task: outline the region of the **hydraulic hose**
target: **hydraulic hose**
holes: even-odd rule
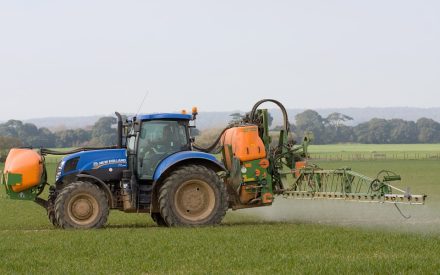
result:
[[[283,115],[284,123],[284,128],[287,133],[290,131],[290,125],[288,119],[288,115],[286,110],[283,104],[276,100],[272,99],[265,99],[258,101],[254,106],[250,114],[250,118],[253,123],[255,123],[256,118],[256,114],[258,107],[262,104],[267,102],[271,102],[275,104],[280,108]]]
[[[256,118],[256,114],[258,107],[262,104],[266,102],[271,102],[277,105],[278,105],[282,112],[284,120],[284,128],[287,134],[288,133],[290,132],[290,125],[288,119],[288,115],[286,110],[283,104],[276,100],[270,99],[264,99],[259,101],[254,105],[250,114],[250,118],[252,123],[257,123]],[[193,148],[197,150],[202,152],[209,153],[213,152],[217,147],[217,146],[221,139],[223,135],[226,131],[234,126],[235,125],[230,125],[224,129],[220,134],[213,144],[206,148],[201,147],[195,144],[193,144]]]
[[[117,146],[110,146],[108,147],[85,147],[72,150],[68,151],[59,151],[43,148],[42,147],[40,151],[42,155],[67,155],[85,151],[99,150],[108,149],[116,149],[119,147]]]
[[[207,153],[210,153],[214,151],[219,143],[223,135],[227,130],[231,128],[231,126],[229,126],[222,130],[222,131],[219,135],[217,139],[215,140],[213,144],[206,148],[201,147],[193,143],[193,148],[199,151]]]

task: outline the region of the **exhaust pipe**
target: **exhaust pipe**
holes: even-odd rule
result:
[[[118,148],[122,148],[122,117],[120,113],[119,112],[115,112],[115,116],[116,115],[118,120],[117,121],[117,146]]]

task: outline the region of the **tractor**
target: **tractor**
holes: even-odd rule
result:
[[[191,134],[198,114],[197,108],[193,108],[191,115],[185,112],[139,115],[124,118],[117,112],[117,144],[111,147],[91,148],[81,148],[66,152],[42,148],[14,148],[9,152],[1,179],[8,197],[12,199],[34,201],[45,208],[49,219],[54,226],[66,229],[91,229],[105,226],[110,210],[118,210],[128,213],[149,213],[158,226],[202,226],[219,224],[229,209],[235,210],[273,205],[276,196],[299,199],[335,199],[349,201],[367,201],[385,203],[425,204],[426,195],[414,195],[392,186],[391,182],[400,180],[400,176],[389,171],[382,171],[374,179],[348,169],[326,170],[310,163],[307,149],[313,135],[306,135],[299,145],[292,138],[287,111],[280,102],[270,99],[260,100],[241,120],[231,122],[207,149],[197,145]],[[269,130],[269,114],[267,109],[258,109],[265,102],[274,103],[281,109],[284,121],[276,143]],[[65,155],[57,166],[54,185],[48,184],[45,160],[46,155]],[[41,198],[44,188],[49,185],[49,193],[47,199]]]

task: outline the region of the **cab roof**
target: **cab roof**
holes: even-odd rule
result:
[[[188,114],[170,113],[158,113],[154,114],[151,114],[139,115],[135,118],[138,120],[142,120],[140,121],[147,120],[158,120],[162,119],[179,120],[190,120],[192,119],[192,115]]]

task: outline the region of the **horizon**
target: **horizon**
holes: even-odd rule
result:
[[[421,110],[440,109],[440,106],[426,107],[402,106],[387,106],[381,107],[368,106],[364,107],[339,107],[317,108],[292,108],[286,107],[287,111],[292,111],[313,110],[319,112],[319,111],[340,110],[348,110],[352,109],[356,110],[369,109],[380,109],[384,110],[389,109],[414,109]],[[58,115],[50,116],[19,118],[0,118],[0,122],[5,122],[9,120],[16,120],[25,121],[36,120],[51,119],[55,118],[59,119],[64,118],[85,118],[96,117],[115,116],[113,111],[109,113],[76,115],[68,115],[64,116]],[[199,106],[195,106],[199,108],[198,109],[199,115],[203,113],[237,113],[235,112],[243,113],[248,112],[250,109],[246,111],[242,110],[222,110],[216,111],[200,110]],[[127,115],[133,115],[133,112],[129,112],[117,111],[122,114]],[[152,113],[144,112],[140,112],[139,115],[144,114],[149,114],[162,113],[160,112],[150,112]],[[273,106],[266,109],[272,110],[279,111],[279,109]],[[181,111],[172,111],[167,113],[180,113]],[[186,108],[187,111],[190,111],[190,108]]]
[[[377,107],[367,106],[365,107],[345,107],[337,108],[339,107],[317,108],[292,108],[286,107],[286,110],[290,111],[311,110],[317,111],[319,113],[320,110],[332,110],[365,109],[418,109],[422,110],[435,109],[440,109],[440,106],[436,107],[422,107],[400,106],[391,106]],[[23,121],[40,119],[61,118],[77,118],[98,117],[111,116],[115,116],[113,111],[113,113],[103,114],[77,115],[79,116],[58,116],[36,117],[26,118],[17,120],[23,120]],[[231,110],[209,111],[204,111],[199,109],[199,115],[203,113],[234,113],[238,112],[243,113],[248,112],[243,110]],[[133,115],[133,113],[127,112],[120,112],[121,114],[128,115]],[[148,114],[156,114],[159,112],[149,113],[142,112],[137,115]],[[280,111],[276,107],[274,108],[268,108],[268,110],[273,110]],[[179,113],[182,111],[173,111],[170,113]],[[6,121],[12,119],[16,119],[14,118],[4,120],[0,119],[0,121]],[[190,107],[185,110],[190,111]]]
[[[384,119],[388,121],[395,119],[400,119],[406,121],[416,122],[422,118],[427,118],[435,121],[440,122],[440,107],[432,108],[393,107],[386,108],[370,107],[364,108],[331,108],[313,109],[324,119],[334,112],[339,112],[353,118],[353,120],[344,122],[348,126],[355,126],[359,124],[371,121],[373,118]],[[20,120],[24,123],[30,123],[35,125],[40,128],[43,127],[56,131],[67,129],[74,129],[90,127],[102,117],[115,116],[111,113],[107,114],[101,114],[86,116],[81,116],[63,117],[59,116],[49,117],[37,117]],[[230,115],[237,112],[244,114],[244,111],[216,111],[212,112],[208,111],[199,111],[199,115],[197,118],[197,128],[201,130],[225,126],[231,119]],[[274,119],[272,126],[282,125],[282,114],[278,108],[269,109]],[[294,124],[296,115],[303,112],[308,109],[293,108],[295,109],[287,108],[289,119]],[[6,123],[9,119],[4,120],[0,120],[0,123]],[[120,112],[123,114],[130,116],[134,114]]]

